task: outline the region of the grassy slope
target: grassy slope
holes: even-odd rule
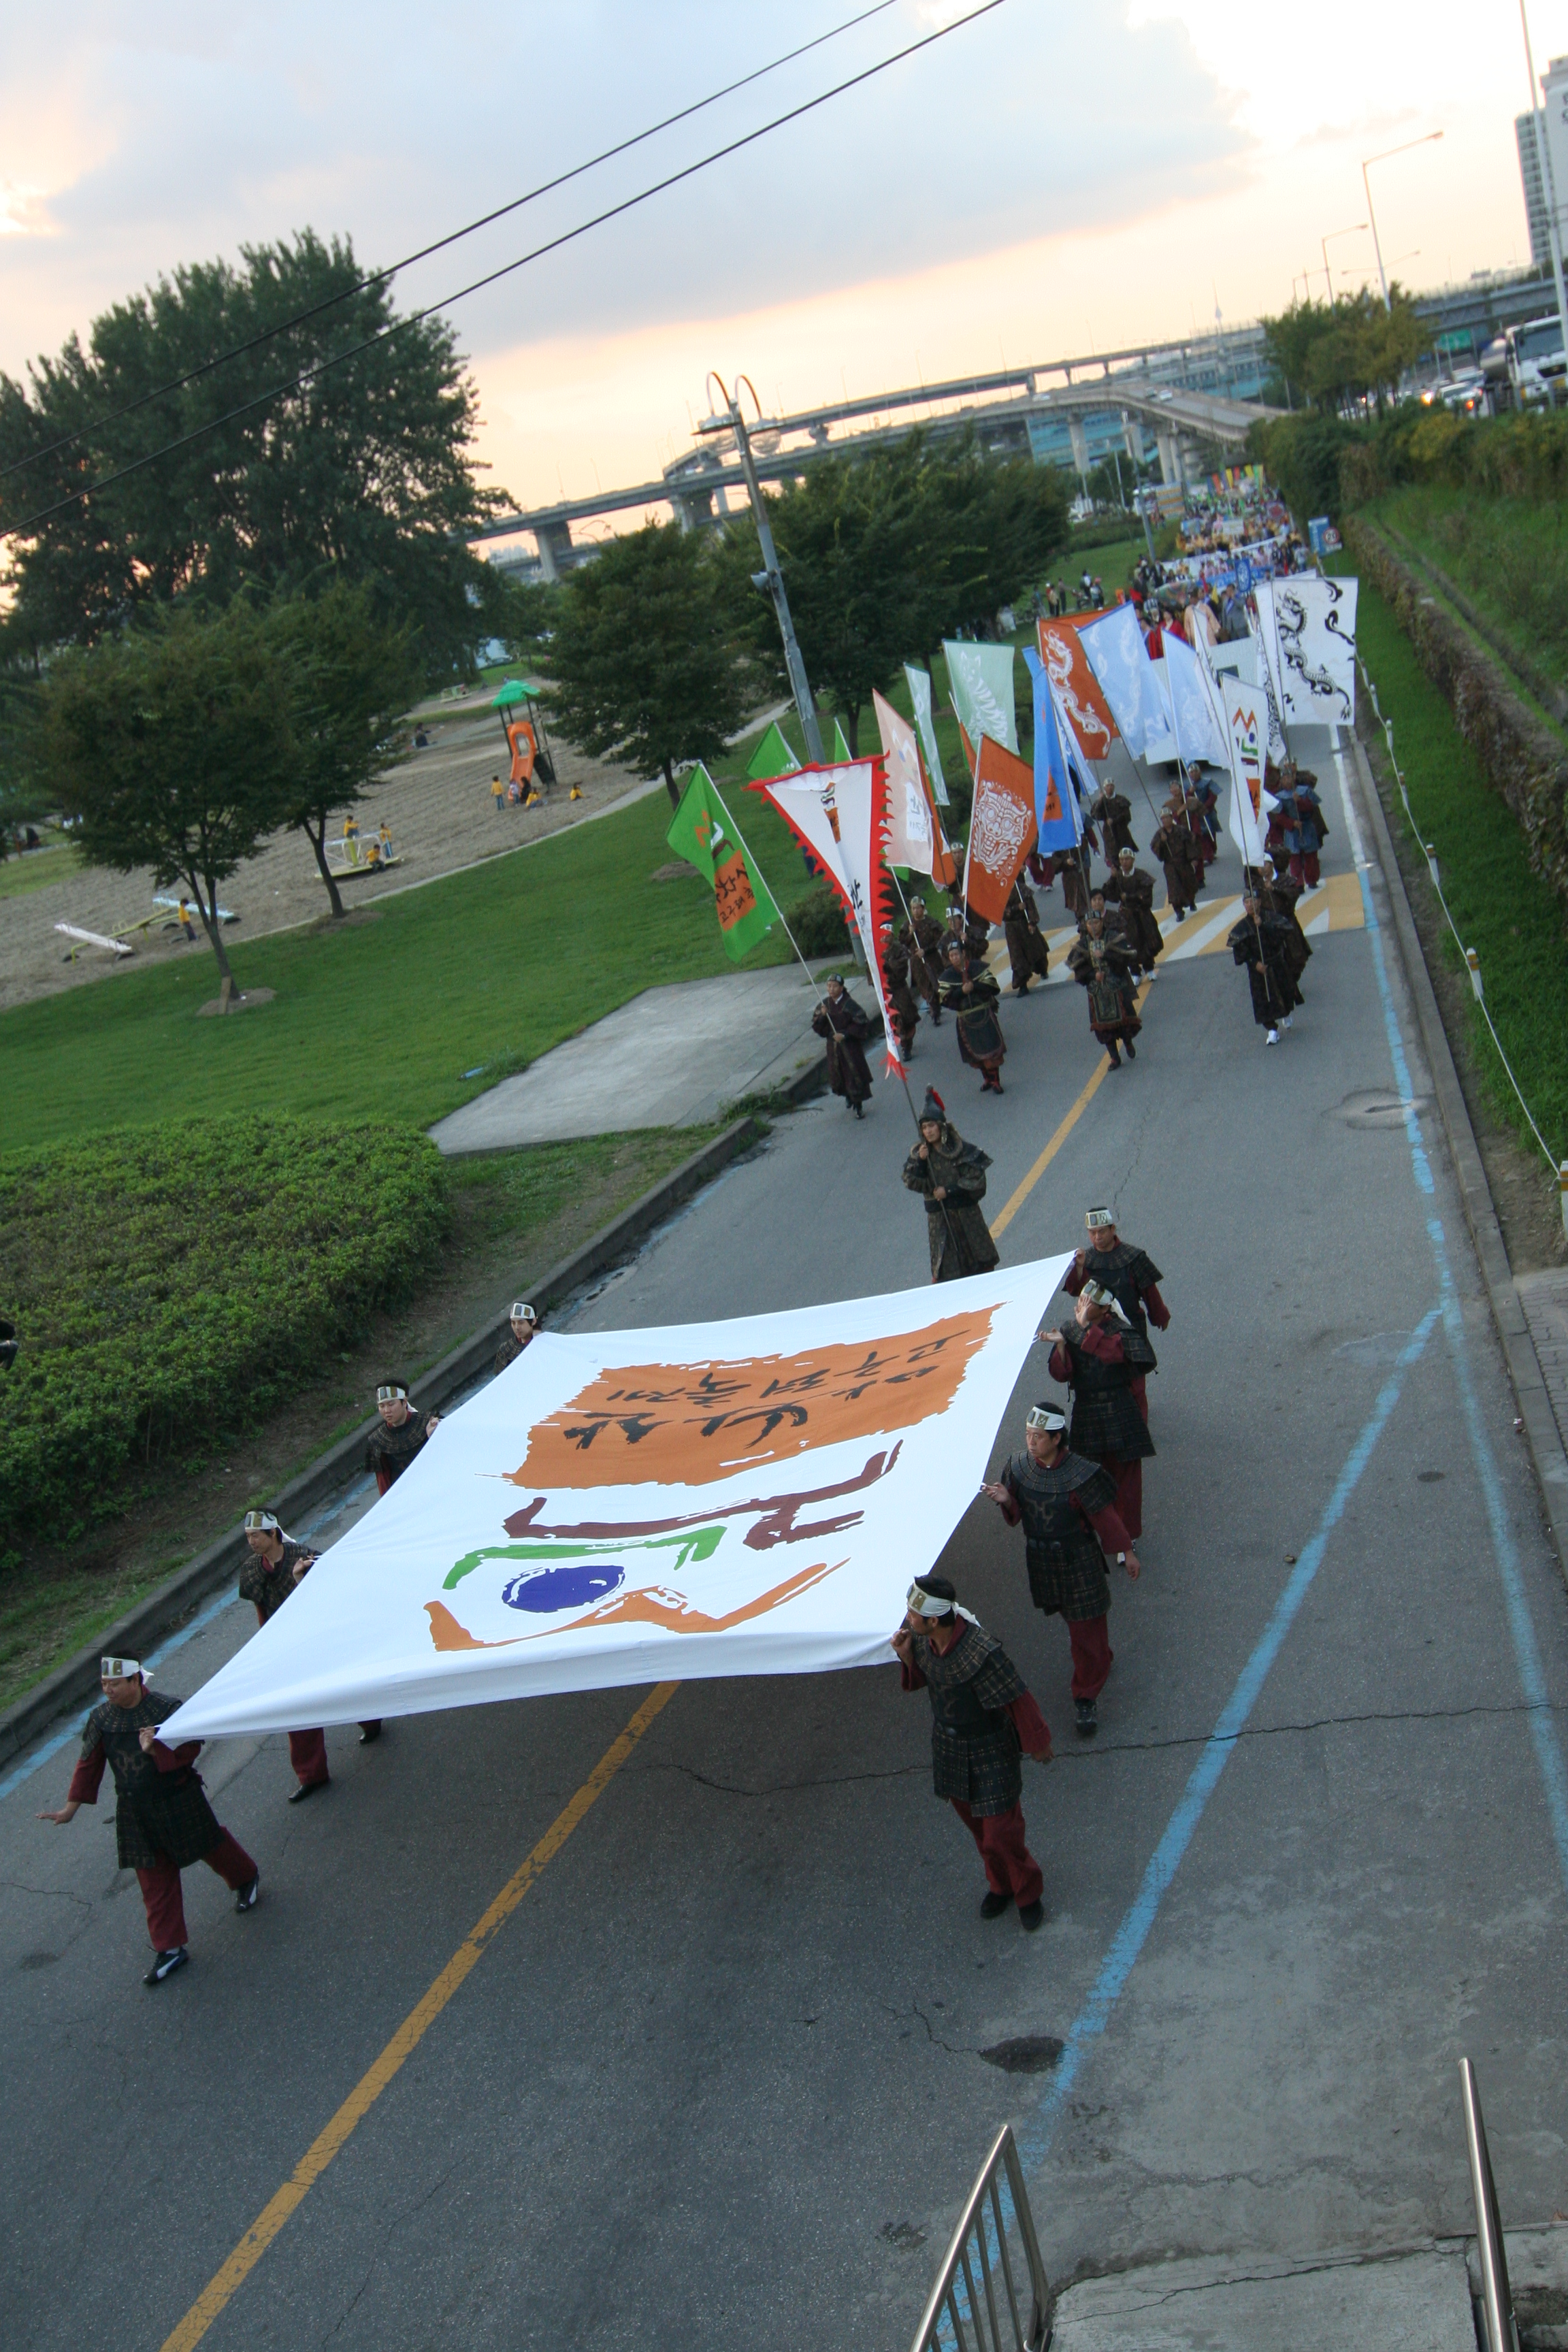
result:
[[[1464,941],[1479,955],[1489,1010],[1539,1126],[1557,1158],[1568,1156],[1568,977],[1562,905],[1548,884],[1531,871],[1524,839],[1505,805],[1486,782],[1477,756],[1458,731],[1445,699],[1421,670],[1408,639],[1384,601],[1363,581],[1358,624],[1360,649],[1394,730],[1396,752],[1416,814],[1419,840],[1436,845],[1444,891]],[[1478,1007],[1470,1004],[1469,1016],[1475,1055],[1495,1110],[1538,1153],[1500,1065]],[[1450,934],[1446,936],[1445,955],[1456,968],[1463,959]],[[1400,807],[1395,817],[1410,832]]]
[[[400,1120],[425,1127],[647,987],[728,970],[707,887],[695,879],[653,884],[649,876],[670,857],[664,841],[669,804],[661,792],[620,813],[379,903],[372,921],[300,929],[228,948],[239,984],[272,987],[276,1002],[226,1021],[194,1018],[217,988],[212,960],[204,953],[159,969],[119,973],[0,1017],[0,1086],[9,1149],[181,1112],[226,1117],[275,1111]],[[747,828],[789,903],[805,882],[778,820],[760,811]],[[750,967],[787,957],[783,940],[755,950]]]
[[[1560,679],[1568,665],[1568,531],[1560,502],[1492,498],[1474,490],[1439,486],[1403,488],[1368,509],[1370,520],[1385,521],[1442,570],[1486,617],[1552,677]]]

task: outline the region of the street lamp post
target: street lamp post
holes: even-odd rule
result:
[[[1544,109],[1540,104],[1525,1],[1521,0],[1521,14],[1531,100],[1531,116],[1546,203],[1550,246],[1558,312],[1565,350],[1568,354],[1568,302],[1565,299],[1560,226],[1548,141]]]
[[[1386,312],[1391,308],[1388,282],[1383,261],[1368,175],[1371,165],[1441,139],[1445,133],[1439,130],[1363,161],[1362,166],[1364,190],[1369,212],[1369,221],[1373,236],[1383,297]]]
[[[1333,299],[1333,292],[1331,271],[1326,250],[1328,242],[1346,235],[1364,232],[1369,225],[1363,223],[1334,232],[1331,232],[1321,240],[1328,300],[1331,306]]]
[[[795,634],[763,494],[758,480],[738,393],[742,383],[757,397],[748,377],[738,377],[733,396],[727,389],[716,373],[709,378],[723,396],[723,410],[703,419],[698,428],[700,434],[732,431],[742,468],[757,530],[764,571],[752,576],[752,584],[770,593],[779,625],[788,673],[805,745],[808,762],[819,766],[825,763],[818,719]]]

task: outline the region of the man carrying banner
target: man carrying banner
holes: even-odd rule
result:
[[[1020,997],[1027,993],[1031,978],[1045,979],[1048,971],[1048,949],[1040,929],[1037,903],[1020,875],[1013,886],[1004,909],[1004,930],[1010,961],[1013,992]]]
[[[1194,822],[1182,788],[1173,785],[1161,812],[1161,824],[1150,845],[1163,869],[1171,911],[1178,919],[1195,907],[1202,882],[1202,869],[1197,852]]]
[[[982,1072],[982,1090],[1003,1094],[999,1072],[1006,1049],[996,1010],[1000,993],[999,984],[977,956],[968,955],[960,941],[952,940],[947,946],[942,1003],[954,1014],[961,1060]]]
[[[1104,1556],[1114,1551],[1134,1581],[1142,1571],[1131,1536],[1115,1509],[1115,1485],[1108,1471],[1068,1450],[1066,1413],[1047,1402],[1032,1406],[1026,1417],[1025,1453],[1011,1457],[997,1481],[984,1483],[982,1491],[999,1506],[1009,1526],[1024,1523],[1026,1569],[1033,1602],[1047,1615],[1060,1614],[1068,1630],[1077,1731],[1083,1738],[1093,1737],[1098,1728],[1097,1702],[1113,1662],[1106,1624],[1111,1599]]]
[[[901,1173],[904,1186],[925,1198],[931,1277],[933,1284],[990,1270],[1000,1263],[997,1251],[979,1205],[986,1191],[990,1157],[962,1137],[947,1118],[943,1100],[934,1088],[927,1088],[919,1124],[920,1139],[908,1156]]]
[[[1163,1331],[1169,1327],[1170,1315],[1157,1286],[1163,1276],[1146,1252],[1121,1240],[1112,1213],[1107,1206],[1093,1206],[1085,1213],[1089,1242],[1075,1252],[1074,1262],[1064,1277],[1060,1287],[1075,1299],[1090,1280],[1110,1292],[1132,1329],[1146,1337],[1149,1321]],[[1133,1389],[1142,1404],[1142,1374],[1139,1374]]]
[[[1305,887],[1317,887],[1321,877],[1320,849],[1329,832],[1316,788],[1317,777],[1288,760],[1281,765],[1279,795],[1284,843],[1292,878]]]
[[[1109,863],[1114,863],[1119,852],[1125,848],[1135,853],[1138,846],[1132,835],[1131,823],[1131,805],[1125,795],[1117,791],[1110,781],[1106,779],[1086,812],[1089,821],[1100,828],[1103,854]]]
[[[826,981],[826,998],[819,1001],[812,1017],[812,1028],[824,1041],[830,1089],[843,1099],[858,1119],[864,1118],[864,1102],[870,1097],[872,1082],[863,1046],[871,1031],[868,1017],[847,992],[841,974],[830,974]]]
[[[1098,1041],[1106,1047],[1111,1068],[1121,1068],[1121,1048],[1124,1046],[1129,1061],[1137,1059],[1133,1040],[1142,1027],[1136,1005],[1133,974],[1136,968],[1134,952],[1123,940],[1109,938],[1104,915],[1094,911],[1092,903],[1080,938],[1068,952],[1068,969],[1086,992],[1090,1027]]]
[[[995,1918],[1016,1902],[1020,1926],[1033,1933],[1044,1921],[1043,1874],[1027,1848],[1022,1803],[1021,1750],[1043,1764],[1052,1760],[1050,1730],[1001,1643],[957,1604],[953,1583],[937,1573],[917,1577],[909,1591],[906,1620],[891,1639],[905,1691],[927,1689],[932,1710],[933,1794],[950,1802],[973,1838],[984,1865],[988,1891],[980,1906],[982,1918]]]
[[[911,962],[910,950],[898,937],[889,937],[884,947],[883,971],[888,1008],[893,1022],[900,1059],[907,1061],[913,1051],[920,1013],[911,988]]]
[[[909,920],[897,931],[897,941],[908,950],[910,975],[914,989],[925,1003],[933,1025],[941,1024],[940,988],[942,964],[943,927],[929,913],[923,897],[915,896],[909,902]]]
[[[252,1601],[259,1628],[275,1615],[318,1558],[309,1548],[284,1535],[275,1516],[262,1509],[247,1511],[243,1529],[251,1557],[241,1570],[237,1597]],[[288,1732],[289,1757],[299,1784],[287,1801],[291,1804],[304,1801],[331,1780],[323,1731],[320,1727]]]
[[[1255,888],[1244,898],[1244,918],[1231,929],[1226,941],[1236,964],[1247,971],[1254,1021],[1265,1030],[1265,1046],[1276,1046],[1281,1031],[1290,1027],[1294,1010],[1305,1002],[1290,972],[1290,929],[1282,916],[1266,911]]]
[[[1132,1384],[1157,1365],[1154,1351],[1146,1336],[1134,1331],[1109,1287],[1086,1279],[1075,1301],[1075,1321],[1065,1328],[1044,1329],[1038,1337],[1050,1342],[1049,1376],[1072,1389],[1071,1451],[1100,1465],[1115,1479],[1117,1513],[1132,1538],[1142,1536],[1142,1462],[1156,1454]]]
[[[1152,981],[1156,975],[1156,961],[1163,943],[1153,910],[1153,880],[1147,871],[1136,866],[1132,851],[1122,849],[1104,886],[1104,901],[1119,909],[1123,938],[1134,959],[1134,977],[1141,970]]]
[[[439,1415],[419,1416],[411,1406],[406,1383],[395,1378],[379,1383],[376,1394],[378,1423],[372,1431],[365,1448],[365,1467],[374,1475],[379,1496],[386,1494],[434,1433]],[[360,1744],[373,1744],[380,1738],[383,1727],[381,1718],[360,1722]]]
[[[182,1900],[181,1871],[199,1860],[216,1872],[235,1895],[237,1913],[254,1910],[258,1898],[258,1866],[214,1816],[194,1763],[203,1743],[192,1740],[170,1750],[157,1736],[158,1727],[184,1703],[177,1698],[153,1699],[141,1664],[132,1658],[105,1657],[100,1660],[101,1702],[91,1710],[83,1727],[80,1753],[63,1807],[37,1815],[62,1827],[69,1823],[83,1804],[95,1805],[107,1763],[115,1782],[118,1867],[134,1870],[142,1890],[154,1958],[142,1981],[154,1989],[187,1963],[187,1933]]]
[[[1255,885],[1263,912],[1277,914],[1285,921],[1292,935],[1288,947],[1287,961],[1291,979],[1299,983],[1313,950],[1300,920],[1298,911],[1299,901],[1304,894],[1304,886],[1294,878],[1285,866],[1266,856],[1260,868],[1247,871],[1243,881]]]
[[[517,1300],[512,1303],[509,1314],[509,1329],[496,1349],[492,1361],[492,1373],[497,1377],[522,1354],[537,1334],[539,1318],[536,1309],[526,1301]]]

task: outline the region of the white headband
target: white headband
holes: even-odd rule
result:
[[[135,1659],[102,1656],[100,1660],[100,1679],[124,1679],[141,1676],[145,1682],[152,1679],[151,1674]]]
[[[925,1618],[940,1618],[952,1613],[971,1623],[978,1622],[973,1613],[955,1602],[930,1593],[917,1582],[911,1584],[907,1598],[908,1608]]]
[[[1086,1211],[1086,1224],[1090,1230],[1114,1226],[1114,1215],[1110,1210],[1103,1206],[1095,1206]]]
[[[536,1311],[531,1305],[522,1301],[514,1301],[510,1307],[509,1318],[512,1321],[521,1320],[536,1325],[538,1321]]]
[[[399,1399],[406,1401],[408,1391],[401,1384],[395,1383],[379,1385],[376,1391],[376,1401],[378,1405]]]
[[[1092,1281],[1083,1284],[1081,1296],[1092,1305],[1107,1308],[1117,1319],[1125,1324],[1129,1322],[1129,1318],[1114,1295],[1101,1284]]]
[[[1040,1405],[1030,1408],[1026,1416],[1026,1427],[1031,1430],[1059,1433],[1067,1428],[1066,1415],[1057,1408]]]

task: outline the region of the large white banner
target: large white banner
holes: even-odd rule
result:
[[[889,830],[888,855],[889,863],[931,876],[936,859],[932,812],[926,794],[914,729],[896,712],[878,690],[871,698],[888,767]]]
[[[1226,827],[1246,866],[1260,866],[1265,852],[1266,811],[1273,805],[1272,797],[1264,792],[1263,781],[1268,739],[1267,706],[1261,691],[1228,677],[1219,680],[1227,724],[1232,780]]]
[[[1174,732],[1184,764],[1197,761],[1224,766],[1229,763],[1229,744],[1222,730],[1215,725],[1206,688],[1201,656],[1185,637],[1166,628],[1163,633],[1165,653],[1163,665],[1167,689],[1172,703]]]
[[[912,710],[925,756],[927,772],[937,804],[942,808],[950,805],[934,726],[931,682],[929,673],[913,665],[906,664],[903,670],[910,690]]]
[[[1261,587],[1257,592],[1260,614],[1267,598],[1272,624],[1270,649],[1277,656],[1277,682],[1285,724],[1353,723],[1355,708],[1355,635],[1359,583],[1357,580],[1301,573]]]
[[[1079,626],[1079,640],[1123,738],[1133,753],[1146,760],[1175,759],[1176,751],[1161,679],[1149,657],[1143,627],[1135,606],[1125,603]]]
[[[977,751],[982,733],[1016,754],[1019,750],[1014,689],[1015,650],[1010,645],[954,641],[943,642],[955,711]]]
[[[1069,1262],[1066,1255],[932,1287],[732,1321],[598,1334],[542,1334],[500,1378],[447,1419],[390,1492],[309,1573],[281,1610],[163,1728],[170,1741],[308,1727],[563,1691],[706,1676],[811,1672],[887,1663],[910,1577],[932,1566],[974,1495],[1040,1318]]]

